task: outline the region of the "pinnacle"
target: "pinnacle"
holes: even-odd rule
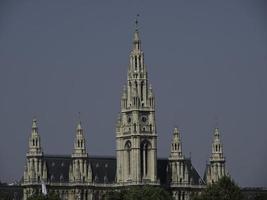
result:
[[[81,121],[80,121],[77,126],[76,130],[82,130]]]
[[[37,119],[34,117],[32,121],[32,128],[35,129],[37,128]]]
[[[173,133],[175,134],[179,134],[179,131],[177,127],[175,127]]]

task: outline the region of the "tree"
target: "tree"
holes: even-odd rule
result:
[[[160,187],[146,186],[133,186],[119,191],[115,191],[109,192],[107,196],[107,200],[171,200],[172,198],[169,192]]]
[[[267,194],[265,193],[261,194],[257,194],[255,197],[255,200],[266,200],[267,198]]]
[[[42,195],[36,194],[35,194],[29,197],[27,200],[60,200],[59,196],[55,193],[52,192],[45,196],[41,194]]]
[[[217,182],[207,186],[207,187],[200,195],[193,198],[195,200],[242,200],[243,198],[243,196],[240,189],[234,182],[230,177],[224,176]]]

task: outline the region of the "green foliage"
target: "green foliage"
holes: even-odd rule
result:
[[[49,194],[45,196],[41,194],[42,195],[39,195],[35,194],[28,198],[27,200],[60,200],[59,196],[55,193],[49,193]]]
[[[225,176],[226,177],[222,177],[218,182],[207,186],[207,187],[200,195],[193,198],[195,200],[242,200],[243,198],[243,196],[240,189],[230,178]]]
[[[8,192],[6,191],[0,191],[0,200],[10,200],[14,197]]]
[[[146,186],[133,186],[126,189],[121,190],[120,192],[116,191],[109,192],[106,199],[109,200],[172,200],[172,198],[170,194],[167,191],[160,187]]]
[[[265,193],[261,194],[257,194],[254,200],[267,200],[267,194]]]

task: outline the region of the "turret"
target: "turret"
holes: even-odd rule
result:
[[[216,182],[222,177],[226,175],[225,163],[225,159],[223,155],[223,146],[220,137],[220,133],[218,128],[215,128],[213,134],[212,150],[210,160],[209,158],[209,163],[206,167],[205,176],[204,178],[208,184]]]
[[[74,144],[74,148],[71,158],[72,156],[72,164],[70,165],[69,172],[69,176],[70,182],[86,182],[91,181],[91,173],[88,173],[88,167],[90,167],[90,163],[88,161],[88,155],[86,151],[86,141],[84,135],[84,133],[81,122],[80,122],[77,124],[75,137]]]
[[[86,143],[81,122],[79,122],[76,129],[76,132],[74,144],[74,150],[72,156],[73,157],[86,157],[88,156],[86,150]]]
[[[175,128],[173,132],[173,135],[171,147],[171,151],[170,158],[173,159],[182,159],[185,157],[182,154],[182,143],[180,133],[178,129],[179,128]]]
[[[43,154],[41,146],[41,141],[40,136],[38,132],[38,130],[37,121],[35,117],[32,121],[32,127],[31,134],[29,138],[29,147],[28,151],[27,156],[42,156]]]
[[[24,176],[24,182],[39,182],[42,180],[47,176],[47,172],[45,171],[43,159],[43,154],[41,146],[41,140],[38,129],[36,117],[32,121],[32,123],[31,134],[29,138],[29,143],[27,155],[27,163],[25,167]]]
[[[179,128],[174,128],[172,140],[171,145],[171,152],[169,158],[169,178],[170,184],[189,184],[189,177],[188,170],[187,161],[182,152],[182,142],[180,133],[178,129]],[[191,163],[191,161],[189,160],[190,161],[189,163]]]

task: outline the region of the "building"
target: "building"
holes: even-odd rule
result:
[[[223,156],[223,147],[220,140],[219,128],[214,129],[214,137],[212,147],[212,154],[203,179],[198,173],[192,164],[191,158],[186,158],[182,151],[182,145],[181,134],[177,128],[174,129],[173,136],[170,146],[170,154],[167,159],[157,159],[157,136],[155,114],[155,99],[152,87],[149,83],[147,68],[144,61],[144,53],[141,47],[141,42],[136,22],[133,40],[133,47],[130,55],[130,59],[126,85],[124,86],[121,99],[121,110],[118,117],[116,127],[116,157],[95,157],[87,154],[86,147],[86,142],[81,121],[77,125],[73,152],[70,156],[44,155],[41,145],[41,141],[36,118],[32,122],[32,130],[29,140],[27,158],[22,184],[24,199],[25,200],[34,193],[41,193],[41,184],[45,183],[48,189],[55,191],[59,194],[62,199],[67,199],[72,200],[79,199],[84,200],[99,199],[103,199],[107,191],[133,185],[159,185],[168,189],[171,191],[175,199],[180,200],[189,200],[192,193],[201,191],[208,184],[216,181],[226,174],[225,165],[225,160]]]

